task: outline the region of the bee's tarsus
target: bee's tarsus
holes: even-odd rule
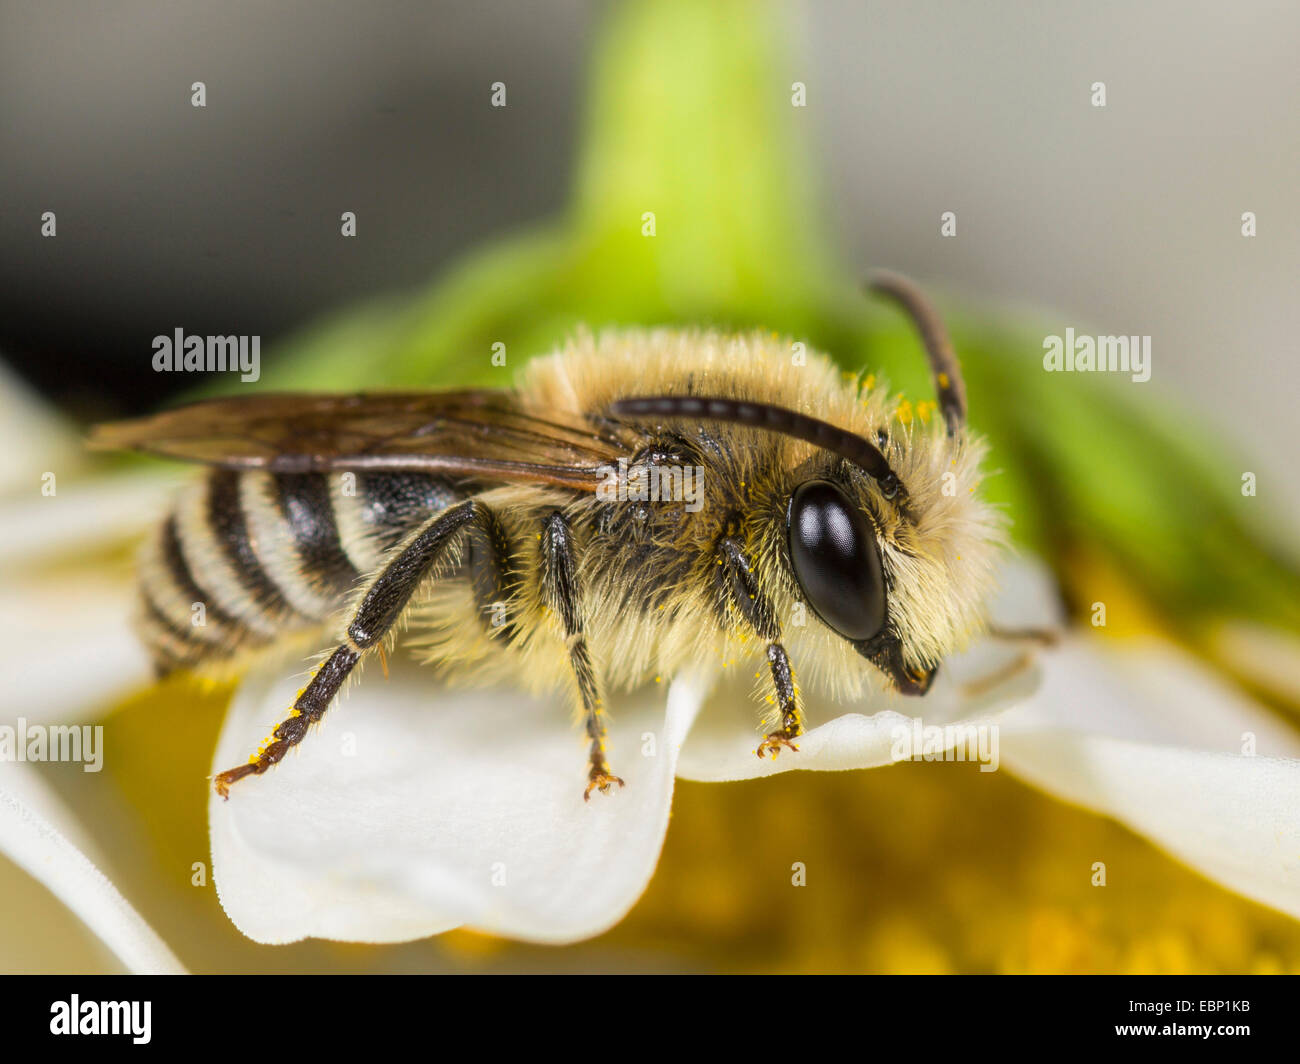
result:
[[[782,748],[787,748],[794,752],[798,752],[799,747],[791,741],[802,731],[788,731],[784,729],[777,732],[770,733],[757,748],[756,754],[760,759],[764,758],[766,752],[770,752],[773,761],[775,761]]]
[[[626,785],[621,778],[611,774],[606,770],[593,768],[589,775],[589,781],[584,791],[584,801],[589,801],[593,788],[604,794],[608,794],[612,784],[617,784],[620,789]]]
[[[221,773],[214,778],[214,789],[224,802],[229,799],[229,789],[231,785],[247,775],[260,772],[256,765],[249,763]]]

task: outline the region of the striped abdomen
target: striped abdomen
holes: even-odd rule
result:
[[[459,498],[445,483],[428,476],[400,474],[273,474],[213,469],[189,488],[149,543],[141,567],[141,629],[159,672],[213,663],[242,651],[262,648],[293,632],[319,628],[334,618],[351,590],[378,565],[384,553],[414,526]]]

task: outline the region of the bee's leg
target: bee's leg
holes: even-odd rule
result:
[[[755,751],[760,759],[769,750],[774,760],[783,746],[797,753],[798,748],[793,742],[803,731],[803,721],[797,698],[792,669],[784,647],[777,641],[768,644],[767,653],[780,715],[781,727],[776,731],[769,733]]]
[[[1035,649],[1042,647],[1055,647],[1062,639],[1061,633],[1057,630],[1045,628],[1006,628],[990,623],[986,630],[989,637],[1008,643],[1020,645],[1023,649],[1012,661],[989,674],[965,682],[961,689],[966,697],[976,697],[995,687],[1012,679],[1030,668],[1036,660]]]
[[[457,533],[471,522],[483,520],[487,512],[481,503],[469,499],[440,513],[409,536],[394,557],[372,579],[351,618],[344,641],[315,672],[307,686],[299,694],[287,718],[277,726],[267,744],[245,764],[219,774],[214,781],[217,792],[225,799],[231,784],[248,775],[260,775],[283,758],[290,748],[302,741],[310,725],[320,720],[350,673],[366,651],[378,646],[403,612],[419,584],[445,556]]]
[[[962,694],[969,698],[977,697],[1007,682],[1031,668],[1035,660],[1034,652],[1026,650],[1019,654],[1007,664],[986,675],[967,681],[961,685]]]
[[[471,590],[479,620],[488,634],[509,644],[519,635],[517,620],[509,610],[520,588],[520,578],[507,535],[496,515],[485,507],[480,507],[480,517],[466,529],[465,560]]]
[[[1044,628],[1005,628],[995,624],[990,624],[987,628],[987,634],[992,638],[1007,642],[1031,643],[1049,647],[1054,646],[1060,641],[1060,633],[1056,630]]]
[[[588,784],[584,792],[584,800],[588,800],[593,789],[607,794],[612,784],[623,786],[624,780],[610,773],[605,756],[606,731],[600,691],[583,628],[581,589],[578,584],[575,555],[571,528],[561,513],[555,512],[548,517],[543,527],[541,549],[543,591],[547,604],[560,618],[582,705],[586,733],[590,742]]]
[[[788,656],[780,640],[780,626],[770,601],[759,587],[753,569],[739,541],[727,536],[718,543],[719,570],[723,601],[734,606],[758,637],[767,641],[767,654],[779,714],[780,728],[767,735],[755,752],[761,759],[768,750],[775,759],[782,747],[797,751],[793,741],[803,732],[803,722],[792,669]]]

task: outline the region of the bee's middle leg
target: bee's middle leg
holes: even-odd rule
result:
[[[230,785],[249,775],[260,775],[279,762],[291,748],[301,742],[311,724],[320,720],[365,652],[380,645],[407,606],[417,587],[446,556],[458,533],[472,522],[484,523],[490,516],[481,503],[471,500],[447,508],[411,534],[398,551],[371,582],[351,618],[344,640],[315,672],[307,686],[299,694],[287,718],[279,724],[263,747],[246,763],[216,775],[213,786],[222,798],[227,798]]]
[[[798,748],[792,741],[803,733],[803,718],[799,703],[792,666],[781,642],[780,626],[770,601],[759,586],[752,566],[739,541],[727,536],[718,545],[722,595],[741,615],[756,634],[767,642],[767,654],[779,717],[780,727],[766,736],[755,752],[761,759],[768,751],[774,759],[783,747],[796,752]]]
[[[591,658],[584,630],[581,588],[577,579],[575,550],[571,528],[561,513],[555,512],[547,518],[542,531],[542,573],[544,594],[548,604],[560,618],[582,706],[586,733],[590,743],[588,784],[584,792],[584,800],[588,800],[593,789],[607,794],[613,784],[623,787],[624,781],[610,772],[606,758],[606,727],[600,687]]]

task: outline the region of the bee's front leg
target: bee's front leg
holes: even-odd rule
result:
[[[543,591],[548,605],[560,617],[582,707],[586,733],[590,742],[588,784],[584,792],[584,800],[588,800],[593,789],[608,794],[613,783],[622,788],[624,781],[610,772],[605,754],[606,729],[600,688],[585,636],[581,589],[579,585],[572,530],[563,515],[557,511],[548,517],[543,527],[541,546],[542,578]]]
[[[780,727],[768,734],[755,751],[761,759],[768,751],[775,758],[783,747],[796,752],[798,748],[793,742],[803,731],[803,721],[792,666],[780,639],[780,627],[770,601],[759,586],[753,568],[740,543],[735,538],[725,537],[719,543],[720,592],[726,603],[735,609],[759,637],[767,641],[767,656],[773,682]]]
[[[768,644],[767,652],[782,728],[767,735],[755,752],[760,759],[769,750],[774,760],[783,746],[797,752],[798,748],[793,742],[803,731],[803,722],[798,700],[791,666],[784,647],[777,641]]]

